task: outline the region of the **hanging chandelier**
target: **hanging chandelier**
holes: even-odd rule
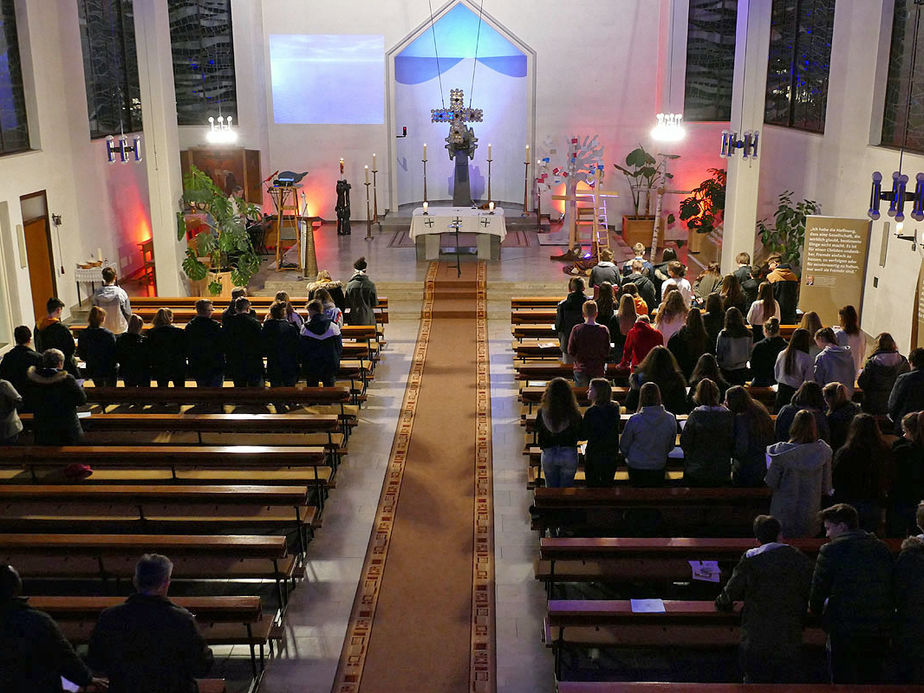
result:
[[[237,132],[232,126],[232,115],[225,118],[219,114],[217,121],[213,116],[208,117],[209,129],[206,134],[207,141],[212,144],[230,144],[236,142],[238,138]]]
[[[135,134],[131,140],[123,132],[117,140],[113,135],[106,136],[107,158],[109,164],[115,163],[118,158],[123,163],[128,163],[132,159],[137,162],[142,161],[141,142],[141,134]]]
[[[650,132],[652,139],[663,142],[676,142],[684,139],[686,133],[682,123],[683,117],[681,113],[657,113],[657,122]]]

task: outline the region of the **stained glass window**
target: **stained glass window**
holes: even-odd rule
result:
[[[825,116],[835,5],[835,0],[773,0],[765,114],[765,122],[819,133],[824,131]]]
[[[905,148],[924,153],[924,84],[924,26],[918,31],[916,64],[912,74],[912,50],[917,13],[913,0],[895,0],[889,64],[884,111],[881,144]],[[911,98],[909,107],[909,89]]]
[[[230,0],[169,0],[169,10],[178,125],[203,125],[209,116],[232,116],[237,121],[236,90]]]
[[[29,135],[25,104],[14,4],[13,0],[0,0],[0,154],[20,152],[30,148]]]
[[[95,138],[127,132],[136,132],[142,129],[140,92],[134,26],[132,0],[77,0],[91,136]]]
[[[684,119],[690,121],[728,121],[731,116],[731,101],[734,66],[737,11],[737,0],[690,0],[688,22],[685,86]]]

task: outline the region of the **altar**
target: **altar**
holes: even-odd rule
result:
[[[426,215],[422,206],[413,210],[409,236],[416,243],[418,259],[434,260],[439,258],[441,233],[456,233],[455,224],[458,223],[459,234],[475,234],[477,239],[477,254],[479,259],[499,259],[500,245],[506,236],[506,222],[503,208],[495,207],[494,212],[466,207],[430,207]]]

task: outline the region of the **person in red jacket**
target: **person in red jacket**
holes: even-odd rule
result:
[[[651,326],[649,316],[641,315],[627,335],[621,362],[617,366],[618,370],[626,371],[638,365],[655,346],[662,346],[664,341],[662,333]]]
[[[595,301],[589,300],[582,305],[582,312],[585,322],[573,327],[569,337],[568,346],[568,352],[574,360],[574,380],[577,385],[583,387],[588,385],[591,379],[605,377],[606,362],[610,352],[610,335],[607,326],[596,323],[598,308]]]

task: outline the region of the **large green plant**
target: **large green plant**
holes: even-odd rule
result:
[[[614,167],[625,175],[632,198],[635,218],[641,216],[641,201],[643,191],[645,201],[644,216],[650,216],[650,210],[652,191],[662,185],[668,180],[672,179],[673,175],[665,171],[667,161],[678,158],[680,155],[659,155],[662,161],[658,161],[640,145],[626,156],[625,167],[614,163]]]
[[[686,223],[688,228],[698,233],[708,233],[720,227],[723,222],[726,192],[727,176],[726,170],[722,169],[711,168],[707,170],[711,175],[691,191],[691,195],[681,200],[679,208],[679,218]]]
[[[794,204],[792,200],[793,192],[785,191],[779,195],[778,206],[773,219],[773,225],[769,225],[769,219],[763,219],[757,222],[757,227],[762,243],[771,253],[781,253],[783,262],[798,265],[804,241],[806,216],[810,214],[817,214],[820,210],[820,205],[815,201],[806,199]]]
[[[207,230],[200,232],[195,238],[195,249],[188,247],[181,268],[191,280],[201,280],[207,277],[210,269],[214,271],[230,271],[233,284],[237,286],[246,286],[251,278],[259,269],[260,259],[253,249],[250,237],[246,230],[244,219],[260,215],[259,207],[240,198],[230,198],[222,192],[209,175],[192,165],[184,179],[183,210],[177,213],[177,240],[183,240],[186,235],[185,217],[187,213],[205,213]],[[208,286],[210,293],[217,294],[223,289],[221,283],[217,279],[210,282]],[[208,265],[199,258],[208,258]]]

